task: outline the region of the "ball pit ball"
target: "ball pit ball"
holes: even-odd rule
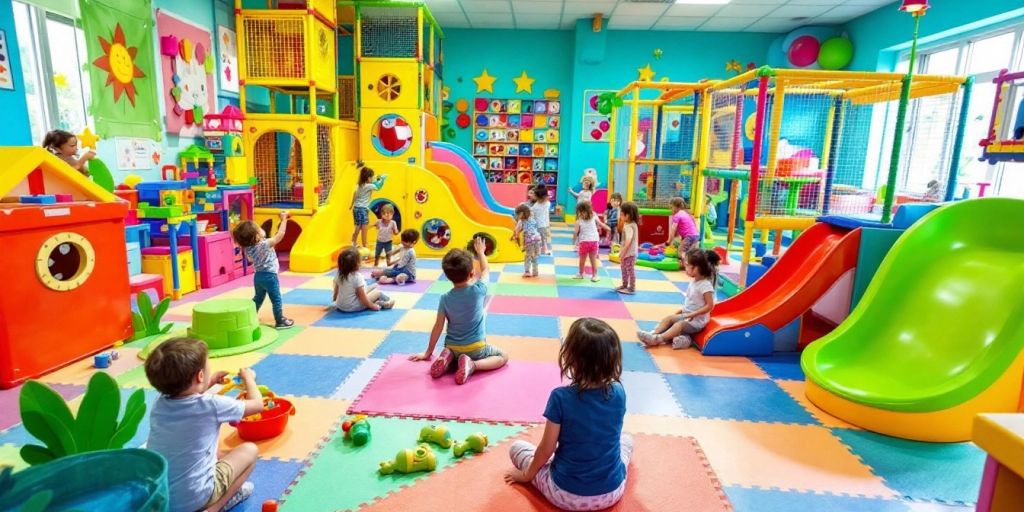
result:
[[[593,139],[601,139],[604,133],[600,130],[595,128],[590,133]]]
[[[821,46],[819,55],[817,61],[822,69],[831,70],[837,70],[845,68],[852,61],[854,48],[852,43],[849,39],[842,37],[836,37],[826,40]]]

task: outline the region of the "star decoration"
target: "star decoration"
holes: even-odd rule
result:
[[[477,88],[476,92],[483,92],[485,91],[494,93],[493,87],[496,77],[489,75],[485,67],[481,75],[473,78]]]
[[[640,81],[653,81],[653,79],[656,74],[654,70],[651,67],[649,62],[644,68],[638,68],[639,78]]]
[[[53,79],[54,85],[58,88],[64,88],[68,87],[68,84],[66,75],[58,73],[59,74],[54,74]]]
[[[525,69],[520,76],[512,80],[516,83],[516,88],[515,92],[525,92],[532,95],[532,86],[535,81],[535,79],[528,76]]]
[[[81,133],[77,134],[78,139],[80,147],[85,148],[90,148],[95,150],[97,142],[100,138],[99,136],[92,132],[91,128],[85,127]]]
[[[726,62],[726,72],[730,71],[738,73],[742,72],[742,68],[740,62],[734,59]]]

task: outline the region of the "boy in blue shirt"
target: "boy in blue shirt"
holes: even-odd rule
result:
[[[455,380],[458,385],[464,384],[475,371],[487,371],[503,367],[507,362],[507,356],[497,347],[487,344],[485,338],[485,304],[487,293],[487,281],[488,271],[485,241],[479,237],[473,241],[473,247],[480,262],[480,276],[474,276],[473,257],[466,249],[452,249],[442,259],[442,268],[445,275],[454,285],[453,289],[443,295],[440,300],[436,321],[432,330],[428,347],[425,353],[411,356],[412,361],[429,361],[447,322],[447,331],[442,352],[430,367],[430,376],[436,379],[448,372],[453,366],[457,366]]]

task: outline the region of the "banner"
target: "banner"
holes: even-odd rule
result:
[[[152,30],[153,24],[150,0],[80,0],[79,4],[86,43],[89,77],[92,93],[90,111],[95,123],[95,132],[106,139],[115,136],[142,137],[160,140],[161,136],[157,98]]]
[[[166,132],[184,137],[202,136],[202,121],[205,114],[214,112],[214,87],[213,74],[215,66],[210,32],[203,28],[183,20],[162,10],[157,10],[156,23],[160,46],[163,94],[166,110]]]
[[[218,65],[219,73],[219,81],[222,91],[238,93],[239,89],[237,59],[237,40],[236,33],[229,28],[222,26],[218,26],[218,37],[219,59]]]

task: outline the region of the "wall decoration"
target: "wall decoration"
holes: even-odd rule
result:
[[[10,62],[10,58],[5,31],[0,30],[0,89],[14,90],[14,85]]]
[[[218,72],[220,87],[222,91],[237,93],[239,92],[237,57],[237,37],[235,32],[229,28],[222,26],[218,26],[218,46],[219,51],[218,68]]]
[[[732,59],[726,62],[725,69],[728,72],[732,72],[737,75],[742,72],[742,66],[740,62],[734,59]]]
[[[639,81],[652,81],[656,73],[651,67],[650,63],[647,63],[645,67],[637,69],[639,76]]]
[[[118,137],[114,139],[115,146],[116,166],[118,170],[148,170],[153,168],[153,140],[142,138],[134,138]]]
[[[93,150],[97,150],[97,141],[101,138],[93,132],[90,127],[86,126],[81,133],[75,135],[81,148],[89,148]]]
[[[663,50],[660,48],[656,48],[653,52],[653,56],[656,60],[660,60],[663,55]]]
[[[443,249],[448,245],[451,239],[451,232],[450,227],[447,222],[442,219],[434,218],[424,222],[421,235],[424,242],[427,246],[433,249]]]
[[[535,79],[528,76],[526,71],[524,69],[521,75],[513,80],[516,85],[515,93],[524,92],[528,94],[532,94],[532,86],[535,81]]]
[[[214,60],[212,54],[212,43],[210,33],[204,29],[161,10],[157,10],[156,21],[160,47],[163,82],[163,100],[166,106],[166,132],[181,136],[194,137],[202,134],[202,120],[205,113],[213,111],[214,84],[213,79]]]
[[[159,140],[161,136],[152,33],[153,27],[151,4],[150,0],[80,0],[79,5],[86,44],[90,86],[93,92],[90,107],[97,133],[105,137],[119,136],[146,137]]]
[[[493,85],[497,78],[488,74],[486,67],[481,74],[473,79],[477,87],[476,92],[494,92]]]
[[[407,121],[399,115],[393,114],[388,114],[380,117],[371,129],[371,140],[376,150],[385,156],[397,156],[403,154],[413,143],[413,132]]]
[[[582,110],[583,119],[582,142],[606,142],[610,132],[611,124],[611,118],[610,114],[602,114],[602,97],[607,98],[611,95],[615,95],[616,91],[608,90],[587,89],[583,91],[584,104]]]
[[[489,182],[557,185],[560,167],[559,156],[561,105],[560,100],[536,99],[488,98],[478,97],[473,101],[472,121],[475,126],[472,144],[472,153],[486,173]]]

